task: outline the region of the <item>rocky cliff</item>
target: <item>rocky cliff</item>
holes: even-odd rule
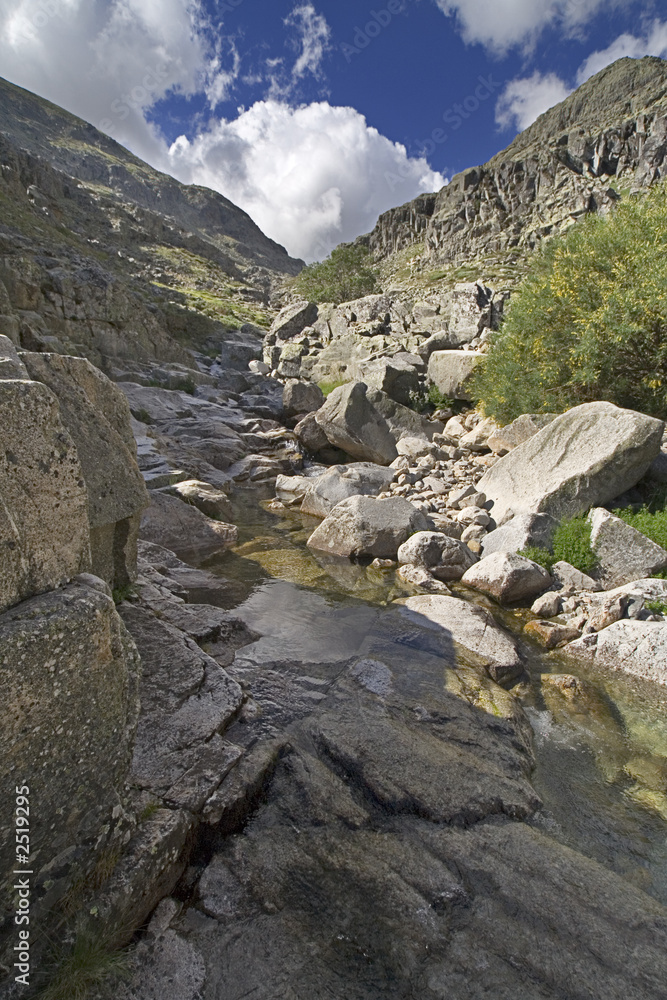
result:
[[[387,284],[398,287],[426,281],[483,277],[511,283],[521,272],[526,255],[548,236],[562,231],[587,212],[606,212],[619,198],[643,189],[667,174],[667,61],[647,56],[642,60],[621,59],[592,77],[567,99],[543,115],[487,163],[458,174],[436,194],[425,195],[383,214],[372,232],[364,239],[382,264]]]
[[[103,368],[110,357],[188,362],[183,347],[216,348],[245,325],[248,336],[269,325],[269,301],[276,282],[298,271],[303,263],[289,257],[285,250],[267,238],[244,212],[220,195],[203,188],[184,185],[155,170],[85,122],[34,95],[0,79],[0,332],[29,350],[45,350],[84,356]]]

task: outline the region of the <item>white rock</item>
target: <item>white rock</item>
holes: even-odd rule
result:
[[[536,563],[522,556],[512,553],[498,552],[484,558],[464,574],[462,581],[465,585],[482,592],[502,603],[509,603],[534,597],[549,587],[552,581],[549,573]]]

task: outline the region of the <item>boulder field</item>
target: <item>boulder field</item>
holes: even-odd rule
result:
[[[282,995],[373,998],[379,995],[552,997],[589,995],[658,997],[665,978],[665,910],[656,900],[552,836],[531,777],[534,761],[531,726],[518,693],[526,683],[527,641],[500,618],[501,606],[521,604],[531,621],[525,638],[577,661],[616,667],[662,682],[664,620],[647,606],[665,592],[660,580],[618,581],[623,546],[634,554],[626,567],[649,572],[666,558],[647,542],[614,535],[616,519],[601,506],[614,497],[613,474],[624,491],[635,485],[660,453],[662,425],[608,405],[564,415],[589,436],[562,464],[562,484],[543,476],[545,497],[569,495],[582,511],[588,504],[602,572],[595,580],[560,562],[548,572],[518,550],[550,540],[563,512],[533,493],[492,495],[489,479],[517,483],[526,448],[538,434],[541,455],[563,440],[559,420],[523,420],[515,433],[469,412],[429,419],[362,381],[335,388],[326,401],[304,384],[254,371],[218,374],[211,359],[197,361],[202,379],[191,391],[146,383],[169,377],[125,366],[114,383],[81,359],[4,348],[7,442],[1,476],[7,561],[3,565],[0,664],[6,691],[2,751],[14,770],[30,772],[43,825],[35,835],[35,913],[55,938],[76,924],[122,947],[143,923],[149,928],[130,955],[130,980],[115,987],[119,1000],[164,995],[190,1000],[252,995],[273,1000],[277,981]],[[267,510],[277,520],[303,516],[322,578],[395,571],[396,588],[389,604],[329,604],[311,589],[288,597],[278,646],[247,621],[247,585],[220,573],[225,551],[243,559],[234,502],[269,488]],[[309,455],[301,428],[307,419],[319,430],[318,447]],[[51,519],[45,526],[25,497],[41,497]],[[305,637],[326,628],[334,638],[309,646]],[[11,948],[11,928],[3,929],[3,948]],[[577,681],[562,689],[577,699]]]

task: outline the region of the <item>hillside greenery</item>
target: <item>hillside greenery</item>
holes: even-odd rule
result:
[[[536,257],[528,276],[512,300],[505,323],[493,342],[486,358],[473,377],[473,392],[485,413],[504,424],[527,412],[561,412],[584,401],[605,400],[663,418],[667,417],[667,188],[663,182],[643,197],[630,197],[605,218],[590,216],[573,226],[564,237],[553,239]]]
[[[300,295],[312,302],[332,302],[336,304],[362,297],[375,291],[378,284],[377,275],[372,265],[370,252],[366,247],[352,244],[342,244],[333,250],[326,260],[306,266],[293,281],[293,288]]]

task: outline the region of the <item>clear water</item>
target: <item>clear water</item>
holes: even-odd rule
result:
[[[601,673],[541,651],[520,636],[527,613],[503,610],[462,590],[459,594],[491,608],[501,624],[513,631],[522,645],[532,682],[518,691],[534,730],[537,764],[532,781],[545,806],[535,823],[560,841],[601,863],[667,905],[667,691],[612,673]],[[335,560],[319,560],[306,547],[306,540],[318,521],[295,512],[275,512],[267,509],[269,496],[248,491],[237,498],[236,522],[240,527],[239,546],[207,567],[243,583],[248,596],[236,612],[264,637],[253,649],[253,660],[285,658],[333,664],[365,651],[369,634],[378,634],[391,614],[391,601],[406,594],[392,572],[366,568]],[[598,695],[592,710],[544,695],[539,676],[548,673],[569,673],[588,681]]]

